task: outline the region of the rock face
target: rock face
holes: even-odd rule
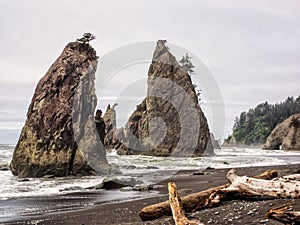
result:
[[[105,145],[107,151],[111,151],[112,149],[116,149],[120,147],[122,143],[120,142],[121,138],[122,140],[124,135],[123,132],[123,128],[119,129],[116,128],[116,112],[115,108],[116,104],[115,104],[111,107],[109,104],[106,111],[103,117],[105,125],[106,136],[104,141]]]
[[[102,117],[102,110],[98,109],[96,112],[95,121],[97,132],[102,143],[104,146],[104,141],[106,137],[106,129],[105,129],[106,127],[104,121],[104,119]]]
[[[27,118],[14,151],[13,157],[10,166],[12,173],[20,177],[41,177],[46,175],[65,176],[72,174],[79,175],[85,175],[103,172],[108,166],[104,149],[97,134],[94,117],[94,112],[97,101],[94,88],[95,73],[97,65],[97,58],[95,50],[88,44],[75,42],[71,42],[64,49],[62,53],[50,68],[44,77],[39,81],[27,113]]]
[[[221,148],[218,141],[216,140],[213,134],[214,133],[210,133],[210,139],[212,143],[214,149],[221,149]]]
[[[263,149],[276,150],[280,149],[287,150],[300,150],[300,113],[298,113],[291,116],[276,126],[268,138],[264,146],[263,145]]]
[[[152,63],[150,66],[148,74],[148,83],[147,96],[142,103],[138,105],[135,111],[130,117],[125,127],[123,144],[118,150],[118,154],[140,154],[158,156],[202,156],[210,139],[209,130],[206,119],[199,105],[197,96],[189,74],[184,70],[181,67],[165,45],[165,41],[159,40],[153,55]],[[212,144],[206,152],[212,152]]]

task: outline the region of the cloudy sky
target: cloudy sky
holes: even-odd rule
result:
[[[239,113],[266,101],[273,103],[284,100],[288,96],[299,96],[300,72],[300,1],[284,0],[280,1],[274,0],[234,0],[218,1],[214,0],[200,1],[167,1],[155,0],[147,1],[139,0],[129,1],[56,0],[46,1],[34,0],[22,1],[12,0],[8,1],[0,0],[0,26],[1,30],[0,55],[0,143],[16,143],[20,130],[23,126],[27,110],[37,82],[44,74],[57,57],[68,42],[75,40],[85,32],[92,32],[97,38],[92,44],[100,56],[99,67],[101,63],[101,57],[106,55],[122,46],[138,42],[153,41],[162,38],[167,39],[169,43],[179,46],[191,52],[205,64],[213,76],[222,94],[225,105],[225,125],[223,133],[216,123],[212,129],[216,134],[217,138],[222,138],[230,133],[234,119]],[[112,93],[121,94],[114,90],[126,89],[132,84],[139,84],[140,90],[134,102],[138,103],[145,92],[143,82],[147,75],[147,68],[150,64],[146,62],[128,67],[117,73],[119,77],[126,77],[130,82],[126,83],[110,80],[105,89],[114,91],[104,92],[99,96],[100,108],[114,98]],[[208,102],[204,102],[203,106],[205,113],[210,115]],[[214,123],[212,119],[207,115],[210,124]],[[134,104],[127,107],[133,110]]]

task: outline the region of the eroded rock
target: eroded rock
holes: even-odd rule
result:
[[[262,149],[277,150],[281,149],[286,150],[300,150],[300,113],[298,113],[291,116],[276,126],[270,135],[267,139],[265,144]]]
[[[96,172],[100,173],[109,168],[106,158],[104,148],[101,148],[100,141],[95,128],[94,112],[97,101],[94,86],[95,73],[97,65],[97,56],[95,51],[90,45],[76,42],[71,42],[64,49],[62,53],[50,68],[44,77],[39,81],[27,113],[27,118],[14,151],[13,157],[10,166],[12,173],[20,177],[41,177],[46,175],[65,176],[72,174],[79,175],[88,175]]]
[[[190,76],[178,63],[175,57],[170,53],[163,40],[159,40],[153,55],[152,63],[150,66],[148,74],[148,83],[147,96],[142,103],[138,105],[136,109],[130,117],[125,127],[123,143],[118,150],[118,154],[140,154],[156,156],[199,156],[203,155],[207,147],[207,152],[213,153],[207,121],[200,107]]]

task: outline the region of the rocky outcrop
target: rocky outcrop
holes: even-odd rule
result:
[[[219,142],[216,140],[213,134],[214,133],[210,133],[210,139],[212,143],[213,147],[213,149],[221,149]]]
[[[95,119],[96,129],[102,144],[104,145],[104,143],[106,136],[106,129],[104,120],[102,116],[102,110],[98,109],[96,112]]]
[[[116,113],[115,106],[118,104],[114,104],[112,107],[109,105],[108,104],[107,109],[103,117],[105,125],[106,136],[104,141],[105,145],[107,151],[111,151],[112,149],[116,149],[120,147],[122,143],[121,144],[120,140],[124,139],[123,128],[117,129],[116,126]]]
[[[41,177],[46,175],[65,176],[72,174],[79,175],[85,175],[104,172],[108,170],[108,165],[104,149],[97,134],[94,117],[94,112],[97,101],[94,86],[95,73],[97,65],[97,56],[95,51],[89,44],[72,42],[65,47],[62,53],[50,68],[44,77],[39,81],[27,113],[27,118],[14,151],[13,157],[10,166],[12,173],[20,177]]]
[[[143,102],[138,105],[136,109],[130,117],[125,127],[123,144],[118,150],[118,154],[139,154],[159,156],[199,156],[203,155],[210,139],[209,130],[206,119],[199,105],[197,96],[189,74],[181,67],[165,45],[165,41],[159,40],[157,44],[149,70],[148,75],[148,85],[147,96]],[[208,152],[212,150],[212,145],[209,146]]]
[[[300,150],[300,113],[291,116],[276,126],[268,138],[264,146],[263,145],[263,149],[273,150],[277,150],[281,149],[286,150]]]

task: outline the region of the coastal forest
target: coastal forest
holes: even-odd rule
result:
[[[283,121],[293,114],[300,112],[300,96],[296,98],[292,97],[288,97],[285,101],[279,103],[273,104],[266,102],[258,105],[254,108],[249,109],[248,112],[242,112],[239,116],[235,118],[232,135],[227,138],[224,142],[229,142],[233,136],[238,144],[247,145],[256,145],[265,143],[266,139],[271,133],[275,126]]]

